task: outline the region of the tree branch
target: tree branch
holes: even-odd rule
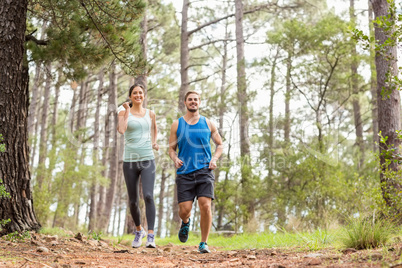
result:
[[[28,41],[32,41],[38,45],[48,45],[49,43],[49,41],[47,40],[39,40],[32,35],[34,33],[32,33],[30,34],[25,37],[25,41],[28,42]]]
[[[130,69],[131,70],[133,70],[131,66],[130,66],[123,60],[118,56],[101,30],[93,18],[86,6],[84,2],[84,0],[80,0],[81,4],[84,8],[87,14],[93,23],[100,34],[101,34],[102,38],[106,43],[108,47],[112,53],[115,57],[117,59],[124,65]]]
[[[186,66],[185,70],[186,68],[186,70],[192,67],[199,66],[209,66],[209,64],[192,64],[187,66]]]
[[[215,72],[210,75],[200,78],[194,80],[189,82],[189,84],[194,83],[205,80],[214,75],[221,72],[221,70],[219,70]]]
[[[204,43],[194,47],[189,48],[190,51],[193,50],[200,48],[204,46],[219,42],[232,41],[236,41],[233,39],[220,39],[216,40],[212,40],[208,42]]]
[[[276,3],[270,3],[268,4],[267,4],[255,6],[248,10],[244,11],[243,15],[244,14],[245,15],[259,11],[265,9],[269,9],[269,8],[274,6],[276,7],[285,9],[286,8],[295,8],[299,6],[295,5],[297,6],[278,6],[278,4]],[[198,31],[210,25],[214,24],[218,22],[229,18],[235,16],[235,14],[233,13],[220,18],[218,18],[209,22],[206,23],[194,29],[187,32],[188,36],[189,36]]]

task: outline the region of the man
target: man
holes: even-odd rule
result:
[[[184,103],[187,110],[185,115],[174,122],[171,127],[169,142],[169,156],[174,162],[177,172],[176,182],[177,186],[179,209],[179,215],[182,220],[181,228],[178,235],[181,242],[187,242],[190,224],[190,216],[194,199],[197,197],[201,217],[200,221],[201,235],[201,241],[198,249],[200,253],[209,253],[207,242],[212,223],[211,203],[214,198],[214,176],[213,171],[217,166],[216,162],[222,154],[223,149],[222,140],[214,124],[209,120],[199,114],[200,96],[197,92],[190,91],[185,94]],[[217,145],[215,154],[211,158],[210,138]],[[175,152],[178,146],[178,153]]]

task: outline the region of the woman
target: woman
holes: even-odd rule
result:
[[[125,102],[122,106],[125,108],[118,113],[118,132],[124,135],[125,141],[123,170],[129,197],[130,211],[136,226],[135,237],[132,243],[132,247],[136,248],[141,246],[142,240],[145,236],[145,232],[141,225],[140,219],[139,196],[139,181],[141,176],[143,193],[146,209],[146,217],[148,225],[148,231],[146,247],[155,248],[154,232],[155,212],[155,207],[153,198],[153,194],[155,178],[155,158],[152,149],[158,150],[156,117],[154,112],[142,107],[145,96],[144,87],[139,84],[134,84],[129,91],[129,97],[132,104]]]

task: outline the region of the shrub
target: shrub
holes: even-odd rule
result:
[[[345,228],[345,236],[342,241],[347,248],[354,248],[359,250],[364,249],[375,248],[382,245],[386,244],[389,240],[396,230],[395,224],[391,220],[384,218],[380,218],[376,219],[374,216],[368,217],[361,217],[353,218],[349,219],[349,224]]]

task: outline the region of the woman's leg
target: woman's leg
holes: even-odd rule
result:
[[[155,160],[151,160],[142,162],[143,168],[141,172],[141,179],[144,198],[145,203],[146,207],[146,215],[148,227],[148,232],[153,234],[155,219],[155,207],[153,193],[154,192],[155,174],[156,170],[155,165]]]
[[[137,162],[123,162],[123,171],[129,198],[129,206],[131,214],[138,231],[141,227],[140,215],[139,200],[139,180],[140,170]]]

